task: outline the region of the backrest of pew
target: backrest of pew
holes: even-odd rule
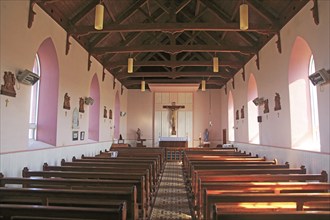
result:
[[[290,212],[275,212],[247,213],[228,213],[218,212],[216,206],[217,205],[213,206],[213,220],[279,220],[277,219],[286,220],[291,220],[295,219],[304,220],[309,220],[313,219],[322,220],[328,220],[329,218],[330,212],[325,211],[317,212],[310,211]]]
[[[119,220],[126,220],[126,208],[124,205],[120,208],[116,209],[94,208],[66,207],[47,206],[27,205],[5,204],[0,204],[0,219],[24,219],[24,220],[29,219],[46,219],[63,218],[67,220],[72,219],[91,219],[106,220],[110,219]],[[15,218],[10,217],[15,216]]]
[[[96,190],[81,190],[59,189],[49,189],[27,188],[0,188],[1,203],[5,202],[6,200],[11,201],[25,201],[29,200],[34,201],[38,198],[42,205],[48,205],[54,201],[56,204],[56,201],[61,200],[63,201],[68,200],[72,203],[80,204],[82,202],[86,202],[91,206],[96,205],[97,208],[101,204],[107,205],[110,201],[117,200],[125,200],[127,203],[127,209],[128,215],[130,219],[138,219],[138,212],[137,199],[136,188],[137,187],[133,186],[126,189],[116,190],[117,189],[104,191]]]

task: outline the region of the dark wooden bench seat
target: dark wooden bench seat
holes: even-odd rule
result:
[[[126,209],[124,206],[116,209],[102,208],[91,208],[71,207],[51,206],[29,205],[4,204],[0,204],[0,213],[1,219],[7,220],[11,219],[20,220],[26,219],[41,220],[52,220],[56,219],[71,220],[83,219],[94,220],[107,220],[111,219],[118,220],[126,220],[126,216],[125,213]]]
[[[212,177],[210,176],[229,175],[240,175],[261,174],[306,174],[306,170],[305,166],[300,168],[294,168],[274,169],[228,169],[220,170],[222,169],[216,170],[195,170],[193,176],[191,180],[191,186],[196,189],[196,186],[198,186],[198,182],[199,176],[205,176]]]
[[[192,160],[187,163],[184,168],[186,171],[187,172],[193,173],[192,170],[192,166],[199,165],[270,165],[277,164],[277,161],[275,160],[270,161],[268,160],[260,160],[262,161],[256,160],[216,160],[204,161],[196,160]]]
[[[88,158],[84,157],[81,159],[77,159],[74,157],[73,156],[72,162],[112,162],[130,164],[152,164],[152,165],[154,168],[155,175],[157,176],[157,174],[161,172],[160,166],[160,162],[157,159],[145,157],[127,158],[119,158],[121,157],[115,158],[109,158],[89,157]]]
[[[329,192],[330,188],[330,183],[320,182],[228,182],[208,182],[204,183],[200,183],[199,186],[198,192],[195,199],[196,203],[196,209],[197,215],[201,215],[201,211],[203,206],[204,201],[203,201],[205,190],[216,190],[224,192],[237,191],[244,193],[254,192],[265,193],[272,193],[276,194],[283,193],[292,193],[303,192],[307,193],[314,192],[314,193],[319,192]]]
[[[140,184],[145,186],[145,191],[147,196],[146,201],[147,204],[143,205],[143,207],[147,207],[150,205],[150,201],[148,197],[149,194],[150,196],[150,189],[149,182],[145,180],[145,173],[120,173],[98,172],[85,172],[63,171],[29,171],[28,168],[24,168],[22,172],[23,177],[32,177],[53,178],[76,179],[89,179],[112,180],[137,180],[141,182],[142,183]]]
[[[137,190],[137,201],[140,206],[142,216],[146,216],[149,210],[147,209],[150,207],[147,202],[147,196],[145,191],[144,182],[139,180],[111,180],[89,179],[74,179],[52,178],[31,178],[9,177],[4,177],[0,173],[0,187],[11,187],[34,188],[70,189],[101,190],[106,190],[110,189],[114,187],[129,187],[136,186]]]
[[[91,162],[76,162],[78,161],[70,162],[66,162],[62,159],[61,166],[65,167],[69,166],[70,167],[86,167],[86,171],[78,171],[81,172],[86,172],[90,166],[93,170],[96,167],[102,167],[111,169],[111,168],[115,169],[110,173],[117,173],[116,169],[118,168],[121,169],[125,167],[127,172],[123,172],[118,175],[112,179],[121,179],[117,177],[124,176],[125,178],[122,179],[131,179],[132,178],[125,177],[127,175],[130,173],[129,171],[131,167],[145,169],[145,171],[140,171],[139,174],[136,172],[133,173],[133,176],[137,176],[141,175],[144,176],[144,184],[146,193],[149,199],[152,195],[151,193],[155,191],[156,185],[152,182],[152,178],[147,177],[150,175],[150,170],[153,170],[152,166],[148,163],[141,163],[137,164],[117,162],[110,161],[108,162],[102,162],[95,160],[97,161]],[[68,172],[74,172],[72,171],[65,171]],[[145,172],[145,175],[144,173],[142,174],[141,172]],[[107,179],[111,179],[109,176]],[[83,177],[77,177],[80,178],[85,178]],[[57,169],[61,169],[63,168],[59,168]],[[125,173],[129,173],[127,174],[125,175]]]
[[[187,180],[192,177],[195,170],[216,170],[239,169],[283,169],[290,168],[290,166],[288,162],[284,164],[209,164],[211,165],[205,164],[196,164],[192,165],[190,170],[185,172],[185,176]]]
[[[314,219],[321,220],[328,220],[329,218],[330,212],[326,211],[297,211],[275,212],[242,212],[225,212],[217,211],[216,205],[213,209],[214,209],[213,214],[213,220],[280,220],[310,220]]]
[[[203,216],[206,216],[206,219],[211,219],[212,213],[211,215],[212,206],[217,203],[222,203],[245,202],[296,202],[296,210],[302,211],[304,203],[308,202],[321,201],[326,201],[330,200],[330,193],[286,193],[280,194],[258,193],[243,193],[239,192],[235,193],[222,193],[221,191],[211,190],[205,190],[204,194]]]
[[[102,208],[112,208],[114,204],[114,201],[126,201],[127,207],[127,215],[128,219],[138,219],[138,212],[136,192],[136,187],[135,186],[128,188],[124,189],[124,188],[108,190],[82,190],[60,189],[51,189],[29,188],[8,188],[0,187],[0,203],[3,204],[7,203],[12,204],[23,204],[32,205],[30,204],[49,206],[49,205],[53,206],[57,204],[61,205],[65,204],[67,206],[81,207]]]

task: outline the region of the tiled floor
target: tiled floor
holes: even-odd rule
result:
[[[187,219],[192,219],[188,201],[187,194],[183,177],[182,165],[178,162],[166,162],[165,168],[160,185],[158,191],[154,206],[151,215],[151,220],[180,219],[184,220]]]

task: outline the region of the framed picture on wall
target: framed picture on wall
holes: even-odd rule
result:
[[[72,140],[74,141],[78,140],[78,133],[79,135],[78,131],[73,131],[72,136]]]
[[[85,132],[83,131],[81,131],[80,134],[80,140],[84,140],[85,136]]]

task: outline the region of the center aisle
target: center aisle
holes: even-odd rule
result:
[[[151,215],[151,220],[170,219],[192,219],[188,200],[187,193],[183,176],[182,164],[179,162],[167,162],[163,174],[158,191],[157,195]]]

